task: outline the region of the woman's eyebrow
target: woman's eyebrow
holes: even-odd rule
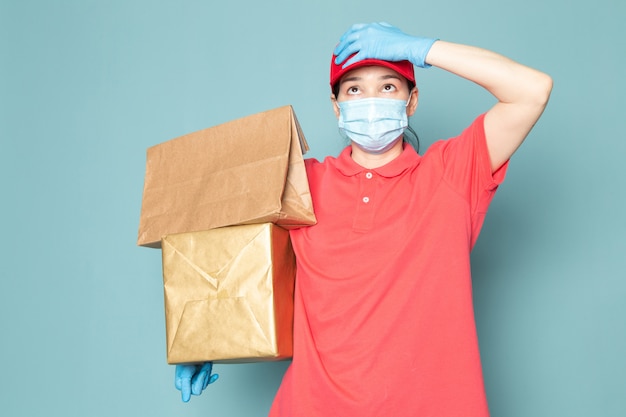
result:
[[[362,77],[354,76],[350,77],[348,77],[341,80],[342,84],[344,82],[347,82],[358,81],[362,79]]]
[[[401,78],[398,76],[394,74],[387,74],[380,77],[381,80],[392,79],[396,79],[401,81]]]
[[[380,80],[395,79],[400,80],[402,79],[398,76],[394,74],[386,74],[379,77]],[[340,82],[348,82],[359,81],[363,79],[362,77],[356,76],[353,76],[345,78]]]

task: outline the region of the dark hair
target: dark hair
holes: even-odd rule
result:
[[[403,135],[403,140],[409,144],[414,148],[417,153],[419,153],[419,138],[417,134],[413,128],[409,125]],[[341,80],[340,80],[333,86],[332,91],[335,97],[337,97],[339,93],[339,87]],[[409,91],[412,91],[416,84],[406,79],[408,85]]]

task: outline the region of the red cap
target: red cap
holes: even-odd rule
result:
[[[364,59],[351,64],[347,68],[342,68],[343,63],[339,64],[335,63],[336,56],[334,54],[332,57],[330,72],[330,85],[332,89],[345,73],[354,69],[366,66],[381,66],[389,68],[397,72],[415,85],[414,65],[409,61],[385,61],[377,59]]]

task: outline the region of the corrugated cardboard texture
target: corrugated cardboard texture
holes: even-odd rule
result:
[[[162,245],[166,322],[167,360],[169,364],[211,361],[228,363],[265,361],[285,359],[292,355],[293,303],[295,272],[295,259],[287,230],[269,223],[253,225],[233,226],[199,232],[170,235],[163,238]]]
[[[316,224],[302,154],[308,150],[307,144],[291,106],[284,106],[173,139],[148,149],[142,205],[137,245],[159,247],[163,236],[172,234],[206,230],[231,225],[271,222],[287,228]]]

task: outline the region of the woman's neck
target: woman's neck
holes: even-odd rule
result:
[[[353,142],[351,156],[354,161],[361,166],[368,169],[375,169],[387,164],[397,158],[403,152],[403,141],[401,136],[389,149],[381,153],[370,153],[362,149]]]

